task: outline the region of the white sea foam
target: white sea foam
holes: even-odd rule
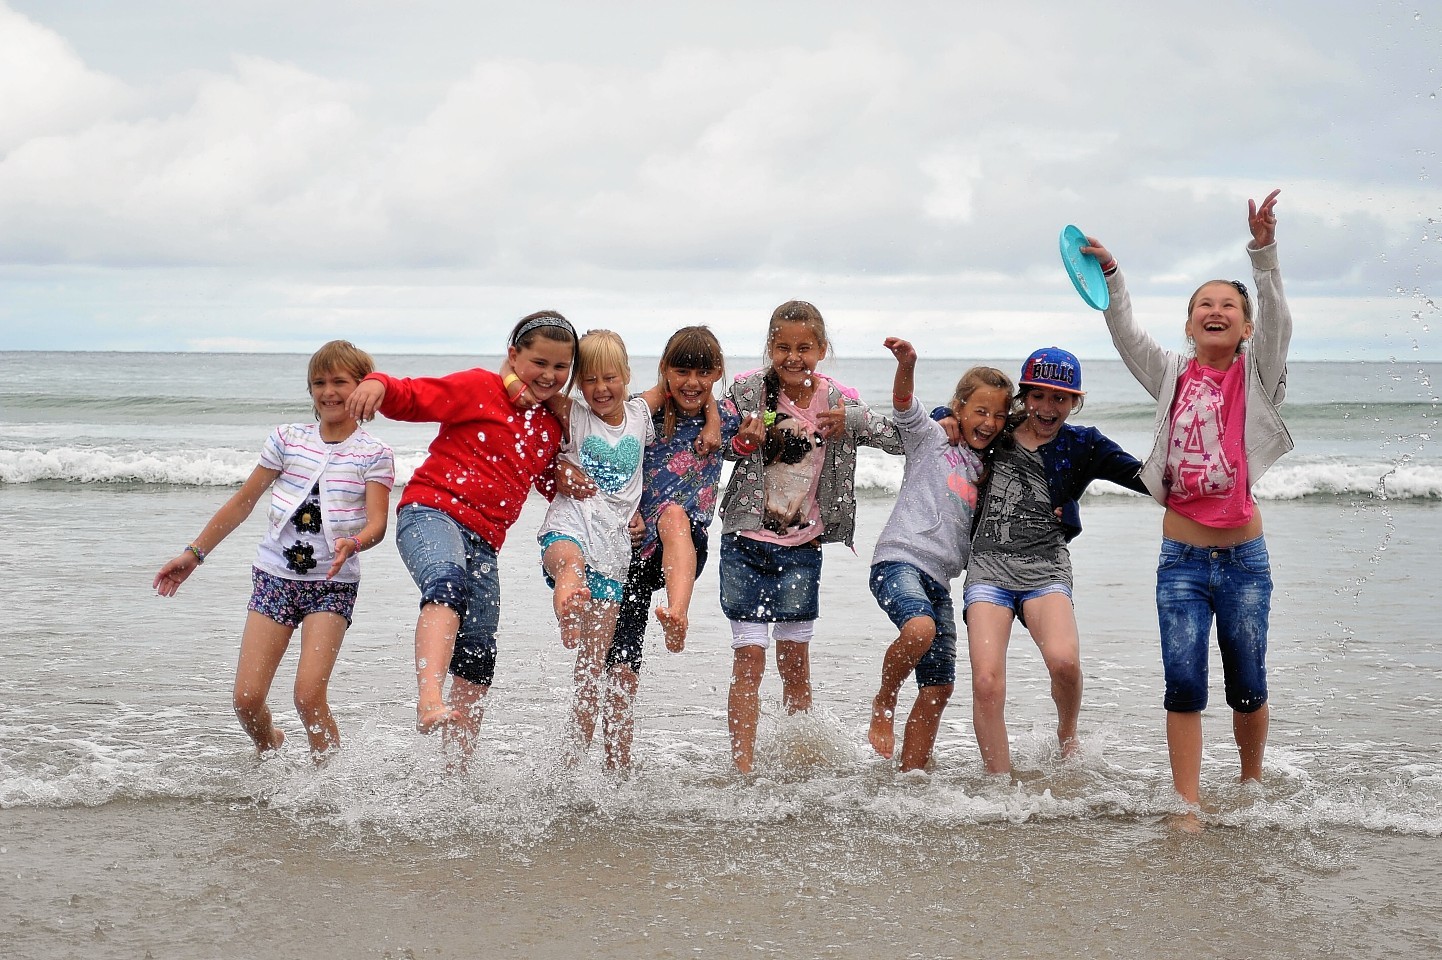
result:
[[[0,450],[0,483],[18,484],[48,481],[66,481],[84,483],[148,483],[190,486],[235,486],[241,484],[255,467],[257,460],[255,450],[211,449],[200,452],[175,451],[162,453],[117,451],[71,447],[57,447],[50,449]],[[421,454],[397,457],[397,483],[405,483],[424,458]]]

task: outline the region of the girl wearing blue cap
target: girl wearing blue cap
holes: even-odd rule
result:
[[[1166,731],[1174,788],[1187,805],[1198,806],[1203,736],[1201,714],[1207,703],[1209,637],[1215,621],[1243,780],[1260,781],[1269,720],[1265,662],[1272,582],[1261,517],[1252,494],[1252,484],[1293,445],[1277,408],[1284,399],[1292,321],[1281,283],[1275,238],[1275,202],[1280,191],[1274,190],[1259,205],[1250,199],[1248,219],[1256,304],[1241,281],[1212,280],[1197,288],[1188,305],[1185,332],[1191,354],[1165,350],[1135,321],[1124,279],[1111,254],[1091,236],[1082,251],[1097,257],[1107,278],[1111,306],[1104,312],[1116,348],[1135,377],[1157,400],[1153,446],[1141,474],[1149,493],[1166,508],[1156,590],[1165,681]],[[1189,830],[1200,826],[1191,812],[1181,822]]]
[[[1072,604],[1072,572],[1067,544],[1080,532],[1078,499],[1092,480],[1105,479],[1139,492],[1146,492],[1139,478],[1140,462],[1094,428],[1067,424],[1067,418],[1083,404],[1081,365],[1074,355],[1055,346],[1036,350],[1023,365],[1009,429],[996,443],[990,473],[981,495],[963,597],[972,673],[974,729],[987,773],[1010,773],[1011,761],[1004,715],[1006,653],[1013,620],[1019,617],[1039,647],[1048,671],[1058,714],[1057,735],[1063,757],[1075,750],[1082,691],[1078,631]]]

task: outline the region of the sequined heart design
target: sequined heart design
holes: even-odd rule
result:
[[[626,436],[613,446],[603,438],[595,435],[584,438],[580,451],[581,465],[601,490],[613,494],[619,492],[635,473],[641,463],[642,445],[635,436]]]

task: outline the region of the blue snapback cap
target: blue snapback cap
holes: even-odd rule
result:
[[[1075,355],[1058,347],[1046,347],[1034,351],[1023,364],[1018,384],[1023,387],[1033,386],[1053,389],[1083,395],[1081,365]]]

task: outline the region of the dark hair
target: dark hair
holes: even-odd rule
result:
[[[703,325],[680,328],[668,340],[658,364],[658,379],[664,384],[667,367],[707,371],[719,369],[724,377],[724,360],[720,343],[712,331]],[[669,441],[675,434],[676,405],[668,390],[663,408],[662,438]]]
[[[520,349],[531,345],[537,336],[559,342],[570,342],[574,350],[578,339],[575,330],[561,313],[551,310],[542,310],[523,317],[514,327],[508,339],[508,345]]]
[[[530,347],[538,337],[571,345],[573,362],[577,354],[578,338],[573,326],[559,312],[551,310],[542,310],[523,317],[514,327],[508,339],[509,346],[519,350]],[[574,365],[562,389],[562,393],[568,392],[575,377]]]

